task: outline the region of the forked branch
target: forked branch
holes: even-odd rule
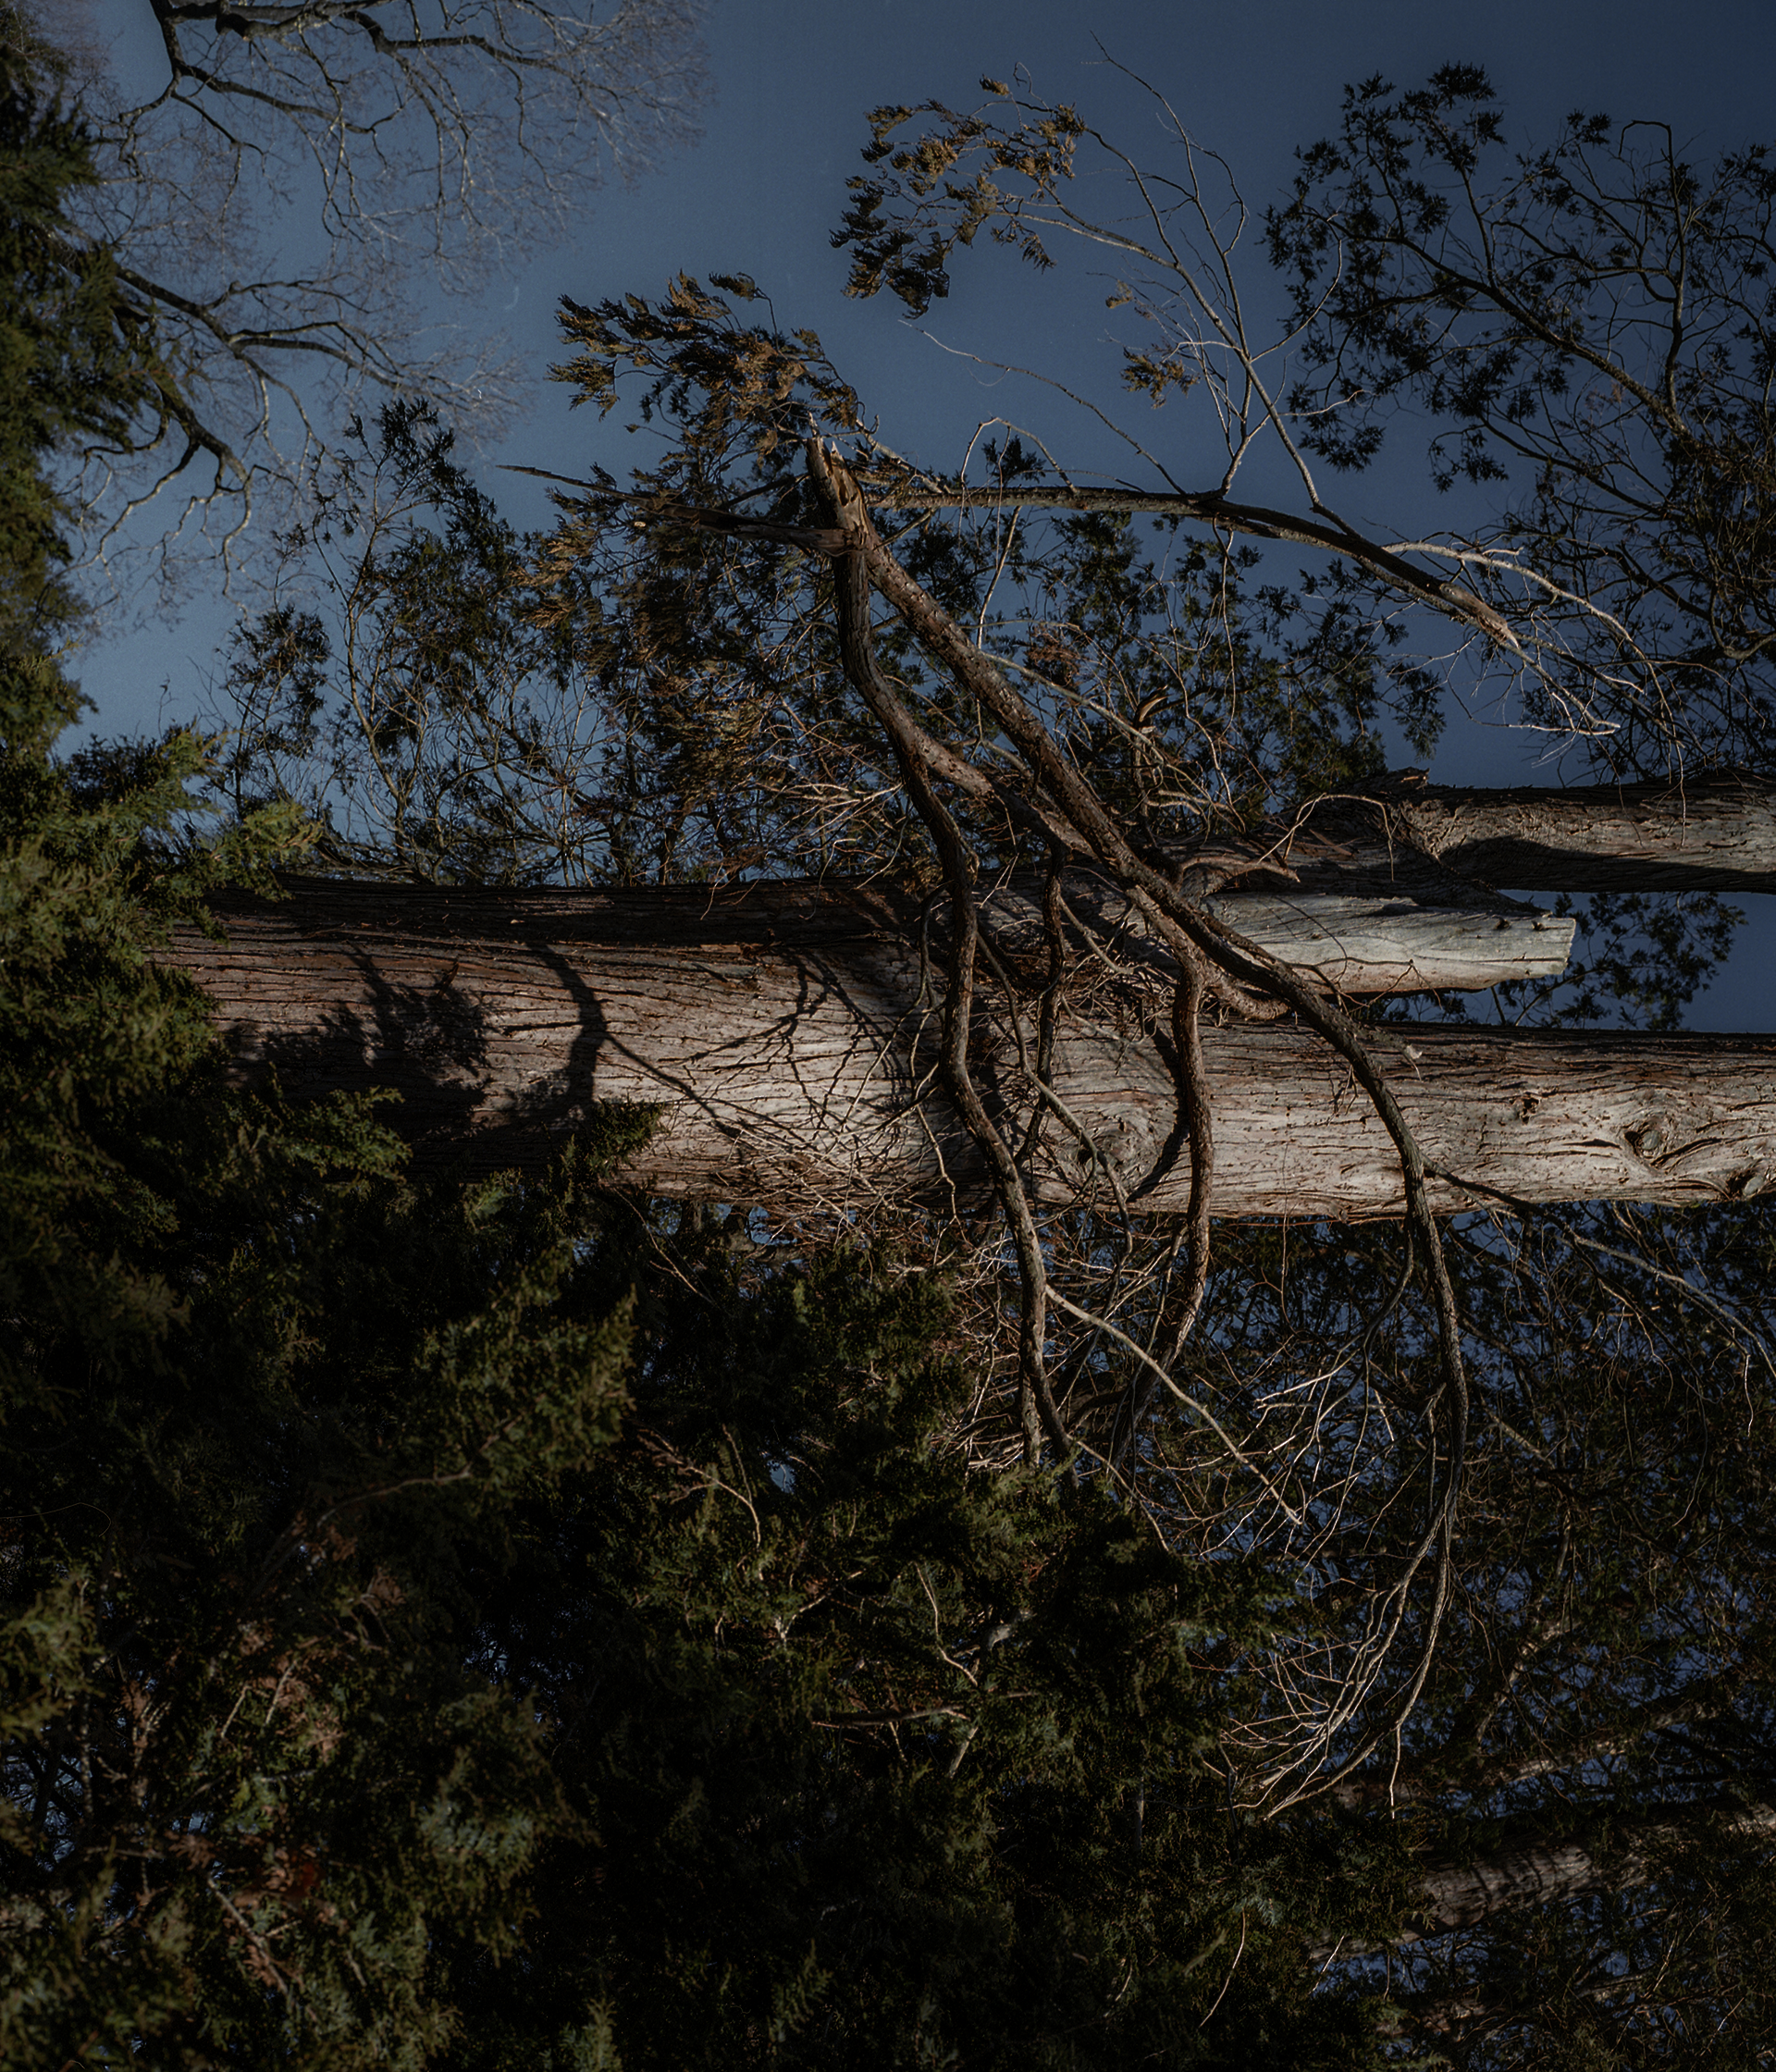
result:
[[[869,617],[870,589],[879,590],[926,649],[984,708],[1017,748],[1050,812],[1089,848],[1177,958],[1180,975],[1174,1018],[1183,1128],[1189,1131],[1193,1163],[1190,1268],[1179,1298],[1163,1326],[1164,1368],[1174,1363],[1200,1311],[1208,1274],[1207,1183],[1213,1158],[1212,1114],[1196,1035],[1196,1018],[1212,977],[1292,1011],[1344,1059],[1396,1145],[1416,1252],[1426,1266],[1437,1319],[1449,1444],[1439,1475],[1433,1439],[1431,1516],[1391,1600],[1384,1644],[1373,1653],[1365,1687],[1336,1709],[1346,1725],[1373,1689],[1406,1622],[1407,1590],[1428,1560],[1435,1573],[1415,1660],[1380,1720],[1326,1776],[1315,1775],[1326,1746],[1314,1747],[1308,1780],[1289,1782],[1287,1771],[1271,1780],[1279,1806],[1338,1784],[1405,1721],[1425,1685],[1451,1588],[1455,1522],[1466,1446],[1469,1395],[1455,1298],[1427,1190],[1424,1156],[1384,1074],[1351,1018],[1321,990],[1212,917],[1186,890],[1183,872],[1168,876],[1137,850],[1089,781],[1063,754],[1048,727],[1002,672],[898,561],[873,528],[860,487],[817,438],[808,443],[808,470],[845,547],[836,557],[840,637],[848,674],[891,742],[913,801],[939,849],[953,909],[952,976],[944,1023],[945,1078],[960,1114],[986,1157],[1017,1247],[1022,1288],[1019,1357],[1027,1449],[1032,1450],[1031,1406],[1056,1446],[1065,1442],[1048,1391],[1042,1329],[1048,1287],[1040,1238],[1011,1150],[986,1113],[968,1070],[967,1052],[978,928],[971,858],[954,820],[935,794],[921,735],[874,661]]]

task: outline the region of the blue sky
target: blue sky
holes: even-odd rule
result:
[[[1069,100],[1137,152],[1164,148],[1154,114],[1095,46],[1160,87],[1193,135],[1228,159],[1255,210],[1287,187],[1295,148],[1335,127],[1342,84],[1377,72],[1406,85],[1453,58],[1485,65],[1504,97],[1513,135],[1534,142],[1572,109],[1668,122],[1698,156],[1776,134],[1776,6],[1768,0],[1695,0],[1680,8],[1646,0],[1498,0],[1485,7],[1353,0],[1335,6],[1299,0],[1102,0],[1090,10],[1049,0],[717,0],[707,19],[712,92],[700,143],[636,183],[588,196],[583,232],[527,264],[459,322],[504,330],[539,378],[527,414],[483,464],[483,481],[521,524],[547,522],[541,490],[496,466],[506,460],[576,471],[595,458],[620,473],[640,456],[617,422],[568,413],[568,392],[541,377],[559,353],[555,299],[660,291],[673,272],[750,272],[786,323],[813,327],[898,449],[933,464],[954,464],[980,417],[1002,413],[1060,430],[1089,466],[1091,436],[1030,383],[988,375],[944,346],[1029,363],[1113,402],[1117,363],[1101,289],[1075,253],[1041,279],[996,253],[972,255],[920,331],[888,303],[844,301],[845,257],[828,243],[875,104],[939,100],[971,106],[982,72],[1005,79],[1021,65],[1046,97]],[[83,681],[106,734],[150,726],[192,710],[228,619],[199,600],[179,623],[121,626],[82,656]],[[1452,782],[1556,781],[1531,736],[1456,722],[1439,750],[1433,775]],[[1696,1006],[1696,1027],[1770,1027],[1774,1005],[1762,980],[1776,954],[1776,928],[1759,921],[1725,980]],[[147,0],[88,0],[87,13],[125,80],[147,85],[161,63]],[[1416,515],[1449,523],[1406,457],[1339,493],[1351,513],[1406,528]],[[1189,471],[1189,424],[1168,426]],[[1264,271],[1255,252],[1250,279],[1262,292]]]

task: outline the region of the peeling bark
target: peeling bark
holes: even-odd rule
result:
[[[920,965],[921,915],[879,888],[807,884],[636,893],[458,893],[347,883],[311,886],[275,906],[239,901],[225,909],[226,944],[184,930],[165,956],[210,993],[246,1076],[273,1065],[290,1091],[389,1086],[402,1093],[402,1124],[423,1146],[485,1165],[532,1165],[600,1102],[655,1103],[660,1126],[628,1177],[652,1190],[807,1210],[985,1198],[975,1151],[931,1085],[940,1019],[935,965]],[[1375,1030],[1374,1046],[1424,1147],[1440,1211],[1474,1203],[1462,1181],[1526,1201],[1619,1199],[1683,1204],[1746,1197],[1776,1181],[1776,1039],[1578,1034],[1400,1027]],[[1403,1206],[1396,1152],[1345,1065],[1305,1030],[1272,1025],[1203,1031],[1219,1145],[1212,1209],[1220,1215],[1388,1216]],[[1058,1202],[1123,1190],[1134,1207],[1173,1214],[1189,1206],[1189,1162],[1178,1142],[1176,1083],[1167,1060],[1169,980],[1142,994],[1139,956],[1114,979],[1086,956],[1057,1033],[1053,1089],[1070,1126],[1052,1121],[1030,1178],[1039,1198]],[[984,981],[970,1057],[990,1106],[1026,1113],[1030,1095],[1003,994]]]

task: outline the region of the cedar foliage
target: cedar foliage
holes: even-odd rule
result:
[[[46,464],[78,442],[124,442],[154,382],[140,315],[120,294],[109,253],[80,243],[68,231],[63,213],[69,192],[96,179],[89,141],[80,122],[47,96],[46,67],[13,6],[0,7],[0,389],[6,405],[0,416],[0,697],[5,725],[16,734],[31,695],[55,687],[60,694],[43,708],[43,720],[72,717],[71,696],[50,664],[57,638],[79,615],[79,600],[61,572],[69,555],[62,531],[71,513]]]
[[[400,1181],[398,1151],[366,1099],[292,1108],[231,1092],[203,1000],[149,961],[158,933],[219,882],[256,882],[302,842],[296,815],[274,806],[206,845],[190,836],[187,785],[209,766],[195,736],[56,759],[51,748],[79,700],[53,648],[77,610],[48,464],[71,437],[116,430],[134,409],[143,360],[114,307],[103,262],[67,260],[58,199],[86,172],[80,130],[8,59],[6,338],[34,407],[10,422],[5,501],[6,702],[0,742],[0,1275],[4,1613],[0,1613],[0,2050],[13,2063],[422,2062],[451,2023],[429,1980],[428,1924],[442,1915],[489,1944],[510,1935],[511,1891],[558,1799],[523,1708],[466,1667],[450,1633],[450,1554],[501,1479],[540,1480],[609,1432],[626,1335],[617,1295],[578,1310],[559,1292],[575,1257],[555,1198],[507,1204],[496,1190],[426,1201]]]
[[[1305,1916],[1276,1892],[1301,1843],[1232,1818],[1205,1756],[1222,1689],[1274,1615],[1263,1571],[1182,1563],[1095,1488],[1055,1472],[980,1479],[936,1444],[968,1377],[934,1355],[944,1297],[931,1276],[844,1252],[745,1273],[725,1227],[663,1230],[600,1195],[584,1146],[543,1186],[411,1181],[369,1098],[297,1106],[229,1090],[198,1005],[147,965],[143,878],[193,883],[166,844],[179,764],[166,750],[152,785],[112,770],[110,790],[37,758],[34,826],[9,829],[7,971],[6,1069],[46,1119],[13,1144],[6,1177],[4,1807],[0,2038],[18,2064],[572,2065],[1011,2063],[1230,2062],[1363,2062],[1366,2021],[1350,2001],[1307,2001],[1299,1935],[1363,1915],[1332,1837],[1311,1847]],[[1224,1996],[1236,1927],[1248,1950]]]
[[[1252,2062],[1362,2063],[1366,2022],[1352,2002],[1306,2000],[1301,1928],[1373,1918],[1332,1838],[1273,1838],[1231,1815],[1205,1756],[1222,1690],[1275,1614],[1262,1570],[1182,1563],[1093,1487],[1056,1472],[979,1478],[936,1444],[968,1378],[933,1354],[944,1299],[931,1276],[844,1252],[743,1272],[725,1226],[666,1230],[599,1194],[585,1147],[543,1186],[412,1181],[371,1098],[295,1105],[230,1091],[199,1004],[147,964],[154,896],[166,906],[280,833],[276,814],[191,865],[168,847],[184,742],[105,779],[12,752],[4,1067],[31,1129],[11,1136],[6,1172],[3,1709],[0,2040],[18,2064],[573,2065],[1013,2063]]]

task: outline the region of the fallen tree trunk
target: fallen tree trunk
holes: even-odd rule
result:
[[[660,1127],[628,1176],[651,1190],[807,1210],[986,1198],[978,1155],[936,1092],[937,966],[921,958],[919,918],[880,889],[807,884],[635,893],[451,893],[361,884],[312,885],[276,906],[238,902],[225,909],[226,944],[185,930],[166,956],[210,993],[245,1075],[274,1066],[290,1091],[388,1086],[401,1092],[403,1123],[422,1146],[488,1165],[534,1165],[602,1102],[655,1104]],[[1437,1178],[1433,1200],[1445,1212],[1489,1199],[1475,1187],[1526,1201],[1621,1199],[1682,1204],[1751,1196],[1776,1177],[1776,1039],[1547,1033],[1396,1026],[1373,1039]],[[1402,1199],[1395,1151],[1343,1062],[1295,1027],[1240,1027],[1203,1031],[1218,1147],[1213,1207],[1219,1215],[1367,1217],[1399,1215]],[[1190,1191],[1162,1012],[1121,967],[1095,981],[1089,956],[1059,1028],[1045,1146],[1032,1159],[1031,1186],[1048,1202],[1124,1197],[1141,1210],[1181,1212]],[[1027,1115],[1032,1096],[1017,1041],[1034,1032],[983,980],[974,1042],[981,1092],[1001,1116]]]
[[[1559,1905],[1605,1890],[1626,1890],[1649,1881],[1662,1857],[1712,1834],[1738,1839],[1761,1839],[1776,1832],[1776,1809],[1767,1805],[1701,1803],[1656,1809],[1622,1826],[1608,1851],[1580,1839],[1562,1842],[1530,1840],[1473,1862],[1454,1862],[1427,1868],[1416,1880],[1424,1908],[1407,1939],[1478,1927],[1502,1910]]]
[[[1479,1930],[1500,1915],[1531,1907],[1550,1908],[1604,1893],[1630,1891],[1648,1883],[1671,1856],[1708,1840],[1763,1842],[1776,1833],[1776,1809],[1766,1804],[1707,1800],[1656,1807],[1617,1826],[1607,1846],[1581,1837],[1560,1840],[1523,1833],[1486,1855],[1426,1865],[1414,1875],[1414,1914],[1392,1940],[1396,1946],[1454,1931]],[[1385,1945],[1346,1940],[1310,1945],[1305,1954],[1314,1966],[1375,1954]]]
[[[1421,851],[1456,879],[1516,889],[1572,892],[1776,892],[1776,781],[1743,771],[1707,772],[1679,783],[1560,789],[1529,787],[1475,790],[1425,784],[1412,773],[1400,773],[1376,789],[1375,808],[1340,796],[1314,806],[1308,827],[1348,845],[1344,859],[1305,868],[1303,887],[1408,885],[1422,869],[1412,851]]]

